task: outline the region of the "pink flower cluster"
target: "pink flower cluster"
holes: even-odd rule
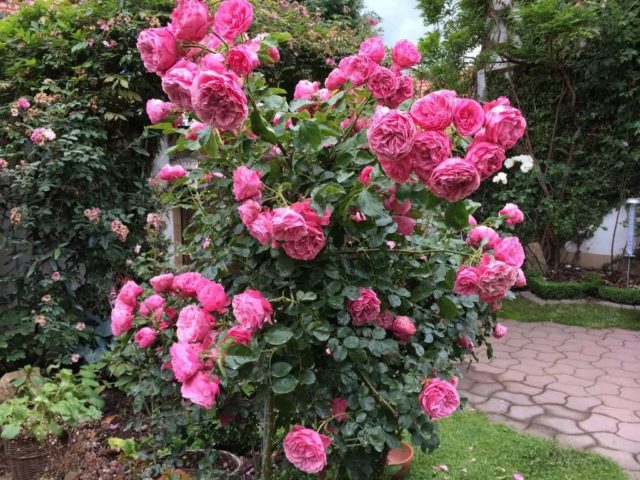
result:
[[[326,238],[322,229],[329,224],[331,213],[328,209],[321,215],[314,210],[309,199],[294,203],[289,206],[272,209],[264,207],[258,202],[261,198],[264,185],[261,181],[261,173],[241,165],[233,173],[233,190],[236,200],[242,203],[238,208],[241,221],[247,228],[250,235],[263,245],[270,245],[274,248],[282,247],[285,253],[293,259],[309,261],[315,259],[326,243]]]
[[[218,355],[217,343],[230,339],[234,343],[248,344],[256,333],[266,324],[271,322],[273,311],[271,304],[259,291],[250,289],[231,298],[227,295],[222,285],[206,278],[197,272],[187,272],[177,275],[167,273],[152,277],[149,282],[154,292],[141,300],[144,289],[131,280],[125,283],[118,293],[111,313],[111,324],[113,335],[119,336],[134,328],[134,323],[144,325],[133,334],[134,342],[141,348],[151,347],[156,341],[161,332],[169,328],[175,329],[176,342],[169,347],[170,362],[168,366],[181,386],[181,393],[183,397],[204,408],[212,408],[220,392],[219,378],[213,373]],[[236,323],[224,333],[216,329],[218,325],[215,315],[226,314],[231,303]]]
[[[100,217],[101,213],[101,209],[96,207],[93,208],[84,210],[84,216],[88,219],[90,223],[94,224],[98,224],[99,222]]]
[[[525,260],[525,255],[523,247],[517,237],[501,238],[497,231],[487,226],[481,225],[472,227],[467,237],[467,243],[476,248],[482,248],[484,252],[479,266],[461,266],[458,270],[454,287],[454,292],[463,295],[478,295],[481,301],[492,304],[492,309],[499,309],[499,303],[513,286],[523,286],[526,282],[521,268]],[[514,224],[522,222],[525,217],[515,204],[508,204],[499,213],[506,218],[506,223]]]
[[[153,99],[147,103],[147,112],[153,124],[164,120],[169,113],[194,112],[201,121],[223,131],[239,129],[248,115],[248,101],[243,89],[242,77],[251,74],[260,64],[259,53],[262,49],[271,63],[278,61],[280,55],[276,48],[263,45],[260,37],[237,43],[236,42],[249,28],[253,21],[253,8],[249,0],[224,0],[220,2],[215,13],[211,14],[206,3],[200,0],[180,0],[172,13],[172,22],[165,27],[145,29],[138,37],[137,46],[146,69],[159,75],[162,79],[162,87],[171,102]],[[222,44],[221,37],[230,48],[225,54],[218,50]],[[203,48],[195,48],[192,43],[198,43]]]
[[[122,242],[125,242],[129,234],[129,230],[127,226],[123,224],[120,220],[114,219],[111,224],[111,231],[115,234],[117,239]]]
[[[353,326],[375,325],[390,331],[400,342],[405,343],[415,334],[417,330],[413,319],[407,316],[397,316],[389,311],[381,312],[381,302],[377,295],[373,290],[360,287],[360,295],[356,300],[347,300],[347,310],[351,316]]]
[[[49,128],[38,127],[33,130],[30,135],[30,140],[34,143],[38,145],[42,145],[48,141],[52,141],[55,140],[56,136],[55,132]]]

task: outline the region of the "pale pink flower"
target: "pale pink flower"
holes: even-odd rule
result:
[[[295,425],[291,431],[285,436],[283,444],[285,455],[288,461],[301,471],[312,474],[321,472],[326,467],[327,463],[326,449],[328,448],[331,442],[330,438],[311,429],[306,428],[300,425]]]

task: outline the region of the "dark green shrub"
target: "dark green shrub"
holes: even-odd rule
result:
[[[596,294],[600,285],[602,284],[602,280],[597,274],[586,274],[583,282],[553,282],[546,279],[536,272],[527,272],[527,285],[531,291],[540,297],[546,299],[570,299],[583,297]]]
[[[610,286],[599,286],[597,293],[599,298],[618,303],[632,305],[640,305],[640,289],[634,288],[622,288]]]

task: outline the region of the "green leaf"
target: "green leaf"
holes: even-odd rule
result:
[[[367,216],[374,217],[378,217],[384,213],[384,208],[383,204],[379,195],[372,193],[370,190],[366,189],[359,194],[357,199],[360,210]]]
[[[9,424],[4,426],[2,432],[0,436],[3,440],[11,440],[17,437],[20,433],[21,429],[19,425],[11,424]]]
[[[316,382],[316,378],[315,373],[311,370],[306,370],[304,371],[303,371],[300,377],[300,383],[304,385],[311,385],[315,383]]]
[[[286,327],[282,326],[277,326],[268,330],[264,335],[265,341],[271,345],[277,346],[282,345],[288,342],[293,336],[293,332]]]
[[[343,343],[346,348],[351,349],[359,348],[360,344],[359,338],[355,336],[349,336],[344,339]]]
[[[274,393],[279,394],[286,394],[292,392],[297,386],[299,382],[297,379],[292,376],[288,375],[280,379],[275,380],[272,384],[272,389]]]
[[[273,144],[277,144],[278,140],[275,131],[269,126],[264,118],[261,113],[257,110],[252,110],[250,117],[251,123],[251,127],[252,131],[256,134],[263,140],[268,143]]]
[[[307,292],[297,291],[296,294],[296,300],[300,302],[313,301],[317,300],[317,295],[315,292],[311,292],[311,291]]]
[[[459,201],[449,205],[445,212],[445,223],[450,227],[456,229],[461,229],[468,226],[468,213],[464,201]]]
[[[304,145],[311,149],[315,151],[319,150],[321,145],[322,139],[322,135],[319,126],[315,122],[311,121],[303,121],[299,128],[299,135]]]
[[[342,294],[345,296],[350,300],[357,300],[361,295],[360,289],[358,287],[352,286],[347,286],[342,290]]]
[[[230,368],[235,370],[248,363],[253,362],[257,360],[255,353],[252,349],[244,345],[237,345],[229,348],[229,354],[225,356],[225,362]]]
[[[273,377],[280,378],[285,376],[292,370],[292,366],[286,362],[276,362],[271,367],[271,374]]]
[[[440,315],[448,320],[454,320],[457,315],[457,306],[453,301],[446,297],[442,297],[438,300],[438,304],[440,311]]]

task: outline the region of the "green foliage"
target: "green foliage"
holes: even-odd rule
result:
[[[430,456],[417,452],[407,480],[429,480],[440,477],[452,480],[480,479],[485,480],[504,480],[513,478],[513,473],[518,472],[526,479],[547,480],[570,479],[579,478],[585,480],[623,480],[627,478],[625,472],[611,460],[598,455],[580,450],[564,448],[552,440],[520,433],[508,426],[488,421],[485,415],[479,412],[466,412],[457,414],[439,422],[443,442],[441,447]],[[448,472],[434,472],[433,467],[446,464]]]
[[[635,305],[640,305],[640,289],[634,288],[622,288],[610,286],[602,286],[598,288],[597,294],[599,298],[622,304]]]
[[[536,272],[527,272],[527,284],[530,290],[541,298],[548,299],[569,299],[582,297],[591,295],[595,295],[602,284],[602,279],[598,276],[593,276],[586,278],[581,282],[557,282],[549,281]]]
[[[485,215],[509,201],[517,202],[530,217],[523,226],[526,239],[540,241],[547,259],[557,264],[560,250],[568,240],[579,244],[591,235],[600,224],[604,214],[614,208],[640,184],[640,104],[637,100],[640,93],[640,17],[630,13],[638,8],[634,0],[615,0],[610,2],[577,4],[567,0],[529,0],[517,3],[513,9],[496,12],[483,2],[472,0],[443,3],[439,0],[421,0],[421,5],[426,23],[438,22],[438,30],[422,41],[423,51],[435,59],[427,68],[427,76],[438,87],[463,89],[469,77],[465,56],[475,48],[484,47],[473,63],[476,70],[491,65],[499,56],[512,62],[509,76],[503,70],[487,73],[488,98],[506,94],[522,112],[530,125],[520,153],[531,154],[537,161],[533,174],[525,175],[514,169],[508,172],[509,185],[482,189],[481,194]],[[498,19],[505,24],[508,32],[508,42],[493,46],[489,41],[490,28]]]
[[[154,19],[144,11],[150,4],[159,12],[171,2],[124,2],[105,0],[86,3],[59,3],[54,6],[42,1],[0,21],[0,78],[12,80],[0,84],[0,153],[10,164],[0,175],[0,211],[8,227],[0,242],[11,263],[10,273],[2,278],[0,306],[0,342],[10,343],[0,356],[3,370],[28,362],[44,365],[52,361],[69,362],[69,353],[80,350],[90,357],[99,343],[104,349],[106,324],[103,320],[110,308],[107,293],[119,276],[127,274],[126,260],[134,255],[133,248],[138,242],[146,249],[144,217],[154,206],[150,191],[146,185],[154,143],[150,136],[144,135],[143,99],[160,93],[158,82],[145,72],[135,47],[137,33]],[[50,127],[56,135],[56,140],[37,145],[29,140],[30,131],[39,127]],[[113,219],[121,220],[130,230],[127,241],[119,241],[109,227]],[[17,109],[14,103],[19,97],[26,97],[32,105],[28,110]],[[86,209],[101,208],[100,217],[93,223],[85,214]],[[20,221],[6,222],[12,210],[20,214]],[[75,327],[80,320],[90,327],[81,333]],[[54,299],[44,306],[40,299],[45,293]],[[33,318],[43,315],[47,324],[37,325]],[[60,281],[51,280],[53,271],[61,273]],[[24,324],[16,330],[15,319],[19,317]]]
[[[99,394],[102,389],[96,378],[95,370],[85,365],[76,376],[69,369],[61,369],[51,378],[42,377],[37,369],[25,366],[24,375],[11,382],[16,389],[16,395],[0,404],[0,426],[2,430],[0,436],[4,440],[11,440],[19,436],[32,438],[38,441],[45,441],[49,435],[60,436],[64,433],[65,427],[73,427],[79,424],[100,418],[103,402]]]
[[[618,308],[590,303],[566,304],[555,304],[539,305],[520,296],[511,301],[504,303],[503,308],[498,314],[500,318],[511,319],[526,322],[551,322],[568,325],[572,325],[595,329],[620,328],[635,330],[640,330],[640,313],[636,310]]]

